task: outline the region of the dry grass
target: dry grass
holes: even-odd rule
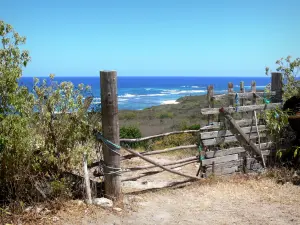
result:
[[[78,205],[78,201],[70,201],[63,204],[60,209],[55,210],[49,214],[44,215],[24,214],[22,218],[23,224],[134,224],[300,224],[300,194],[299,187],[287,182],[283,185],[277,183],[275,179],[258,176],[242,175],[230,176],[232,177],[214,178],[199,182],[195,182],[188,186],[178,189],[170,188],[157,191],[149,191],[145,193],[137,195],[132,195],[128,194],[124,196],[124,205],[117,205],[124,210],[121,212],[117,212],[111,209],[109,210],[94,206]]]

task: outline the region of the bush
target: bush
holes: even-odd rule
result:
[[[172,119],[174,116],[175,115],[171,112],[161,112],[163,113],[158,113],[156,116],[156,118],[163,119],[167,119],[168,118]]]
[[[137,112],[124,112],[124,113],[120,115],[120,119],[123,120],[121,119],[127,120],[131,120],[136,118],[137,116]]]
[[[120,138],[133,138],[131,139],[137,138],[141,138],[142,136],[140,129],[134,126],[124,126],[120,128]]]
[[[198,139],[196,135],[195,137],[193,134],[182,133],[184,134],[179,134],[171,135],[164,137],[159,140],[156,140],[152,146],[152,149],[160,149],[174,147],[184,145],[194,144],[197,143]]]
[[[181,130],[199,130],[201,126],[200,125],[200,124],[187,125],[187,124],[184,120],[181,124]]]
[[[42,197],[53,198],[59,195],[68,193],[68,185],[62,178],[65,171],[72,171],[81,165],[82,152],[90,153],[94,146],[94,139],[91,132],[93,128],[88,119],[87,111],[84,105],[84,97],[90,89],[81,84],[76,87],[70,82],[56,83],[52,74],[49,80],[44,80],[40,83],[36,78],[32,94],[25,87],[19,86],[18,81],[21,76],[23,67],[27,65],[30,59],[28,52],[19,50],[19,45],[25,43],[25,38],[19,36],[10,25],[0,21],[0,37],[3,44],[0,50],[0,161],[0,198],[9,202],[20,201],[35,201]]]

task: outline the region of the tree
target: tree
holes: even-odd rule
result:
[[[22,68],[25,67],[30,60],[30,57],[28,51],[20,49],[20,45],[25,44],[26,38],[21,36],[15,31],[11,25],[7,24],[3,21],[0,21],[0,36],[2,45],[0,49],[0,120],[5,115],[18,112],[20,109],[20,98],[29,97],[24,95],[26,91],[25,88],[19,89],[18,83],[19,79],[22,75]]]

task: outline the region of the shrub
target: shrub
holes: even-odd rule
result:
[[[141,138],[142,136],[140,129],[134,126],[124,126],[120,128],[120,138]]]
[[[81,84],[76,87],[70,82],[55,83],[53,74],[49,80],[44,80],[40,83],[36,78],[32,94],[24,87],[18,85],[18,80],[21,76],[23,67],[27,65],[30,59],[28,52],[19,50],[19,45],[25,43],[25,38],[19,36],[10,25],[0,21],[0,37],[3,44],[0,50],[0,161],[0,198],[11,202],[39,200],[39,196],[50,198],[58,197],[58,195],[68,193],[68,184],[62,179],[64,171],[71,171],[80,165],[83,152],[90,153],[94,145],[94,139],[92,135],[92,126],[89,122],[86,109],[84,105],[84,97],[89,88]]]
[[[194,124],[189,126],[185,129],[190,130],[199,130],[200,128],[200,124]]]
[[[163,113],[159,113],[155,116],[157,117],[155,118],[164,119],[170,118],[170,119],[174,117],[174,114],[171,112],[161,112]]]
[[[161,149],[166,148],[179,146],[184,145],[193,144],[197,143],[197,140],[198,138],[192,134],[182,133],[184,134],[180,134],[170,135],[162,138],[162,139],[154,141],[153,146],[152,144],[152,149]]]
[[[135,119],[137,116],[137,112],[124,112],[124,113],[120,115],[120,119],[129,120]]]

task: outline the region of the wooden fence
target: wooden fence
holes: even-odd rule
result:
[[[251,91],[246,94],[243,81],[240,84],[240,93],[234,93],[233,88],[233,83],[228,83],[228,94],[220,95],[214,95],[213,85],[209,85],[207,95],[208,107],[200,109],[203,115],[207,115],[208,121],[208,125],[201,128],[201,147],[203,148],[201,165],[197,174],[202,176],[206,176],[212,174],[228,174],[240,171],[245,172],[251,170],[257,170],[268,165],[270,158],[275,151],[275,149],[266,132],[266,126],[264,121],[257,118],[257,112],[261,112],[265,110],[281,106],[282,90],[282,77],[281,73],[272,73],[271,84],[271,89],[267,95],[271,98],[266,100],[266,92],[257,92],[255,80],[251,84]],[[222,109],[213,107],[217,100],[221,100],[229,103],[228,106],[223,105]],[[242,119],[236,120],[233,118],[234,114],[239,114]],[[264,101],[262,104],[257,104],[258,100]],[[244,118],[249,116],[250,112],[250,118]],[[213,121],[217,118],[217,122]],[[236,100],[239,100],[238,105]]]
[[[214,95],[214,90],[213,85],[208,86],[207,91],[207,106],[199,106],[199,109],[203,115],[207,115],[207,125],[197,130],[176,131],[137,139],[119,139],[119,125],[117,115],[118,111],[116,101],[116,72],[112,71],[101,71],[101,95],[103,134],[105,138],[115,144],[134,143],[181,133],[187,133],[200,134],[200,138],[199,143],[152,151],[141,152],[139,153],[129,148],[122,148],[130,154],[122,155],[115,151],[110,151],[108,147],[103,145],[104,149],[105,182],[109,183],[105,185],[107,196],[117,198],[120,194],[120,186],[121,181],[137,180],[142,177],[149,176],[164,171],[166,171],[192,179],[198,179],[213,174],[228,174],[240,171],[257,170],[268,164],[269,157],[274,151],[274,150],[266,132],[266,126],[262,120],[258,121],[256,112],[260,112],[264,110],[280,106],[282,92],[281,73],[273,73],[271,83],[272,83],[271,90],[268,94],[271,96],[271,103],[256,104],[263,99],[264,101],[265,93],[256,91],[256,82],[251,82],[251,92],[245,92],[244,83],[240,82],[240,92],[236,94],[233,90],[233,83],[228,83],[228,94],[224,95]],[[135,157],[138,157],[152,164],[151,166],[138,166],[127,168],[122,168],[122,173],[159,167],[163,170],[150,171],[131,177],[122,180],[119,173],[113,172],[120,168],[120,162],[123,160],[129,160]],[[163,164],[158,163],[148,158],[149,155],[160,154],[173,151],[178,151],[191,148],[195,149],[195,155],[187,158]],[[195,176],[184,174],[173,169],[184,166],[196,162],[200,163],[199,169],[194,171]],[[229,105],[222,105],[221,109],[215,107],[217,101],[227,102]],[[237,120],[233,119],[235,114],[240,114],[243,119]],[[240,105],[235,105],[238,98]],[[196,149],[200,150],[199,156]],[[249,118],[249,111],[252,116]]]

